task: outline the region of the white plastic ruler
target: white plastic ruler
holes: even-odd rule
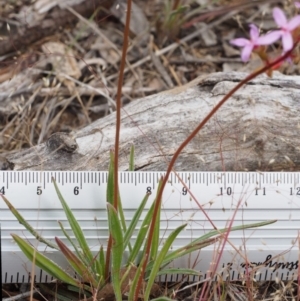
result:
[[[284,280],[297,279],[300,251],[300,173],[274,172],[180,172],[179,176],[186,185],[185,187],[175,174],[171,175],[163,195],[161,219],[161,243],[175,228],[184,223],[188,224],[185,230],[178,236],[172,248],[179,248],[210,231],[213,227],[190,194],[189,189],[218,229],[229,227],[229,222],[234,218],[233,226],[277,219],[277,222],[263,227],[231,232],[225,244],[216,270],[218,275],[228,279],[243,279],[247,274],[259,281],[278,278]],[[100,245],[106,246],[108,234],[108,227],[106,209],[106,194],[107,172],[96,171],[86,172],[78,172],[58,171],[54,172],[22,171],[0,172],[0,190],[28,221],[34,227],[47,239],[52,240],[56,236],[66,241],[57,223],[58,219],[67,227],[67,221],[51,181],[51,176],[55,178],[62,193],[81,226],[91,248],[97,253]],[[15,233],[27,238],[30,242],[67,270],[70,270],[66,262],[59,252],[50,249],[39,243],[19,224],[0,198],[0,218],[2,233],[2,279],[3,283],[16,282],[28,282],[30,278],[31,264],[22,254],[17,245],[13,243],[10,233]],[[135,211],[148,190],[152,192],[148,202],[148,209],[155,197],[159,178],[165,173],[161,172],[119,172],[119,188],[126,219],[129,223]],[[198,251],[175,262],[174,267],[187,267],[196,269],[202,274],[189,280],[196,281],[207,278],[223,247],[224,239],[215,244]],[[35,268],[35,282],[51,282],[51,277],[37,268]],[[175,282],[184,276],[175,274],[167,279]]]

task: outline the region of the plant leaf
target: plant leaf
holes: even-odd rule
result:
[[[127,229],[125,216],[124,213],[122,204],[119,191],[118,192],[118,211],[121,223],[123,229],[123,233],[125,233]],[[132,248],[130,242],[129,245],[129,249],[131,252]]]
[[[64,282],[75,286],[82,287],[82,284],[77,280],[72,277],[61,269],[58,265],[48,258],[35,249],[27,242],[16,234],[11,234],[11,235],[22,251],[29,260],[35,264],[40,268],[52,276]]]
[[[52,178],[55,188],[56,192],[61,203],[69,223],[74,234],[80,247],[81,247],[82,253],[87,257],[88,261],[88,265],[92,268],[95,273],[96,271],[94,263],[94,259],[81,228],[79,224],[73,214],[71,210],[65,201],[58,187],[54,178]]]
[[[154,264],[147,282],[146,291],[145,289],[144,298],[146,300],[148,300],[151,290],[152,287],[158,272],[163,261],[172,244],[180,232],[185,228],[187,224],[185,224],[180,226],[172,232],[166,240],[161,250],[158,255],[155,259]]]
[[[157,199],[155,199],[148,211],[143,221],[140,229],[136,239],[136,242],[130,254],[128,259],[127,264],[133,263],[136,259],[139,254],[141,249],[142,249],[142,245],[144,241],[147,236],[147,233],[149,229],[149,225],[151,224],[151,220],[153,217],[153,213],[156,200]],[[160,180],[158,187],[158,192],[161,187],[162,182]],[[142,255],[144,252],[143,250]],[[139,264],[139,262],[136,263]]]
[[[83,282],[87,282],[91,284],[94,288],[96,288],[98,284],[96,280],[90,272],[88,267],[67,247],[59,238],[55,237],[56,242],[59,247],[61,251],[64,255],[69,263],[76,272],[82,277],[83,281]]]
[[[85,259],[82,253],[83,252],[80,252],[74,242],[66,231],[64,227],[60,221],[58,221],[58,223],[62,231],[65,236],[69,241],[72,245],[77,254],[80,259],[88,264],[88,263]]]
[[[138,281],[144,271],[142,270],[143,262],[144,257],[143,257],[140,264],[137,269],[136,272],[135,276],[131,283],[128,298],[128,300],[134,300],[136,295],[140,294],[139,293],[137,290],[137,287]],[[144,299],[144,301],[149,301],[146,299]]]
[[[111,274],[112,282],[114,289],[115,296],[117,301],[122,301],[120,274],[121,267],[124,247],[123,238],[123,234],[120,222],[118,218],[118,214],[112,204],[107,203],[108,214],[108,218],[110,234],[112,238],[112,261]]]
[[[18,211],[8,200],[4,195],[1,195],[2,198],[10,210],[17,219],[21,225],[22,224],[39,242],[41,242],[54,249],[58,250],[58,247],[51,242],[42,237],[36,230],[32,228],[32,227],[23,217]]]
[[[114,157],[112,153],[110,153],[110,161],[108,175],[107,184],[106,201],[111,204],[113,205],[114,199]]]
[[[142,245],[146,237],[148,231],[152,216],[154,208],[154,204],[156,203],[153,203],[149,209],[143,221],[136,239],[136,241],[130,254],[129,255],[127,263],[128,264],[134,263],[134,262],[139,254],[140,251],[142,247]]]
[[[77,246],[76,246],[71,238],[66,231],[64,227],[60,221],[58,221],[59,224],[62,231],[66,237],[72,245],[77,255],[81,261],[83,263],[84,263],[86,268],[90,267],[89,266],[89,262],[86,259],[83,253],[78,250]],[[97,260],[94,260],[95,265],[96,267],[96,271],[97,271],[95,276],[100,282],[101,284],[101,279],[105,278],[103,277],[105,276],[101,277],[99,271],[101,271],[101,269]],[[80,273],[79,274],[80,276]],[[98,275],[100,276],[97,276]]]
[[[203,248],[214,243],[217,239],[221,238],[223,233],[228,232],[229,228],[223,228],[225,229],[215,230],[211,231],[197,239],[196,239],[190,243],[185,246],[173,251],[166,255],[166,256],[162,264],[163,265],[164,265],[176,259],[192,252]],[[241,230],[248,228],[252,228],[264,226],[270,224],[274,223],[278,220],[270,220],[272,221],[267,221],[256,223],[245,225],[241,225],[232,227],[231,226],[230,231],[234,231]],[[150,262],[147,266],[147,270],[151,270],[153,266],[154,262]]]
[[[148,200],[149,196],[149,194],[146,194],[144,198],[136,211],[128,228],[124,235],[124,251],[127,246],[133,233],[139,220],[141,215]],[[131,249],[130,252],[132,251]]]
[[[161,206],[159,206],[159,210],[157,211],[157,215],[155,221],[154,232],[151,244],[150,256],[149,260],[151,260],[155,261],[156,259],[157,254],[159,246],[160,227],[160,223],[161,217],[160,219],[161,210]],[[157,201],[157,195],[160,189],[161,189],[162,179],[159,182],[159,183],[155,200],[156,203]]]
[[[164,266],[173,261],[187,254],[189,254],[200,249],[202,249],[214,243],[220,238],[223,237],[220,235],[218,236],[213,237],[215,238],[206,239],[205,241],[196,243],[197,244],[191,245],[187,245],[184,249],[184,247],[171,252],[167,255],[166,256],[162,264],[162,266]],[[153,262],[149,263],[146,270],[151,270],[153,265]]]
[[[98,260],[99,264],[98,266],[99,268],[98,273],[99,275],[100,285],[101,287],[104,283],[105,279],[105,257],[104,253],[103,246],[101,245],[98,256]]]
[[[213,230],[204,235],[188,244],[187,246],[192,246],[198,243],[202,243],[207,239],[217,235],[225,233],[229,231],[232,232],[230,231],[244,230],[244,229],[260,227],[271,224],[276,222],[278,220],[269,220],[271,221],[266,221],[255,223],[244,225],[232,226],[234,227],[229,228],[225,228],[218,230]],[[182,249],[185,247],[181,248]]]
[[[157,272],[157,276],[162,275],[174,275],[178,274],[185,275],[200,276],[202,275],[201,272],[198,271],[193,269],[183,268],[170,268],[162,270],[161,270]]]

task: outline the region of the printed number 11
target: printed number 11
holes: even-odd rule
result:
[[[266,195],[266,193],[265,186],[262,190],[263,191],[262,195]],[[255,191],[256,189],[255,195],[258,195],[258,190],[259,190],[261,189],[256,188]]]

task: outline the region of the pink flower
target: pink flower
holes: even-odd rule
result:
[[[288,22],[284,13],[281,9],[277,8],[273,8],[273,17],[276,23],[281,29],[273,32],[280,34],[282,41],[284,53],[292,49],[293,47],[293,42],[292,31],[297,28],[300,24],[300,15],[298,15],[294,17],[289,21]]]
[[[253,24],[249,24],[250,30],[250,40],[248,40],[244,38],[238,38],[230,41],[231,44],[239,47],[243,47],[243,49],[241,55],[241,59],[245,62],[249,60],[251,53],[253,49],[260,45],[267,45],[271,44],[276,41],[280,37],[280,33],[278,31],[276,32],[271,32],[265,35],[260,37],[258,28]]]
[[[294,3],[296,7],[296,8],[300,8],[300,2],[295,1]]]

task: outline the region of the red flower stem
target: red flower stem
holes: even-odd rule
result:
[[[132,0],[127,0],[127,8],[126,19],[123,38],[123,42],[122,55],[121,59],[119,76],[117,89],[116,106],[116,132],[115,141],[114,164],[114,182],[113,205],[116,210],[118,209],[118,169],[119,147],[120,130],[121,122],[121,103],[122,89],[124,73],[128,45],[128,41],[130,26],[130,22],[131,8]],[[105,278],[107,282],[109,278],[110,255],[112,246],[112,237],[110,233],[109,237],[106,256],[105,271]]]
[[[150,227],[149,231],[149,235],[146,244],[145,256],[143,260],[143,265],[140,269],[145,272],[150,253],[151,245],[153,238],[154,229],[158,212],[162,197],[163,191],[168,180],[169,176],[176,161],[178,157],[182,151],[195,136],[220,108],[229,98],[245,84],[259,75],[265,72],[278,64],[278,63],[283,61],[290,56],[291,53],[297,43],[295,43],[292,49],[276,60],[249,75],[243,80],[234,87],[208,114],[199,124],[186,139],[179,147],[174,154],[171,160],[167,170],[166,174],[163,178],[163,181],[160,189],[158,192]],[[137,292],[140,290],[143,278],[140,276],[137,286]],[[134,300],[137,301],[137,296],[135,296]]]

